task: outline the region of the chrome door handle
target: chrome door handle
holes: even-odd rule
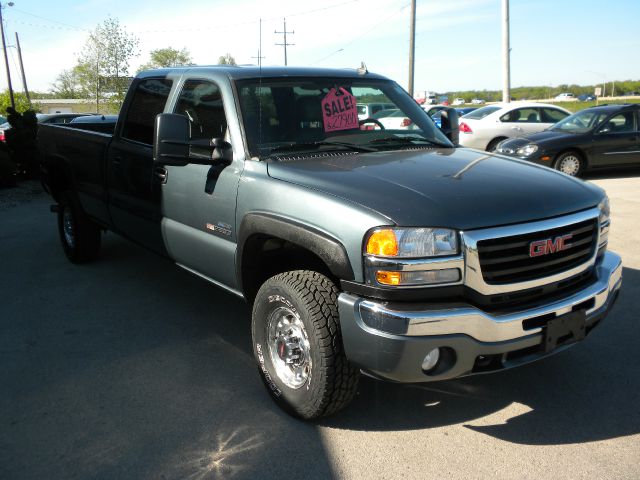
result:
[[[156,167],[154,170],[154,175],[155,177],[160,183],[165,184],[167,181],[168,176],[168,172],[165,168],[161,167]]]

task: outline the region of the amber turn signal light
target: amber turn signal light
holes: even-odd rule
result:
[[[376,278],[379,284],[386,285],[400,285],[401,281],[401,272],[379,271],[376,274]]]

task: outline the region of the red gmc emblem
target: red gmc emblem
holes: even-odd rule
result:
[[[529,244],[529,253],[530,257],[536,257],[566,250],[572,247],[572,244],[567,243],[572,237],[572,233],[567,235],[559,236],[554,239],[547,239],[535,241]]]

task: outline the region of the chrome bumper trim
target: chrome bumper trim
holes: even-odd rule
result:
[[[522,321],[549,314],[562,315],[571,311],[573,307],[593,299],[593,305],[587,312],[587,322],[604,308],[609,307],[609,302],[621,286],[622,274],[621,258],[613,252],[606,252],[602,261],[596,268],[597,280],[586,288],[562,300],[519,312],[502,315],[492,315],[470,305],[461,305],[454,307],[428,309],[426,305],[413,305],[409,307],[364,299],[350,294],[340,293],[339,303],[350,305],[361,327],[376,332],[391,334],[398,334],[409,337],[460,334],[467,335],[481,342],[498,342],[511,340],[540,333],[542,328],[524,330]]]

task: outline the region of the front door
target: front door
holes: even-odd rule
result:
[[[234,289],[236,288],[235,262],[236,238],[236,223],[235,219],[237,190],[244,163],[244,156],[237,154],[230,165],[207,165],[189,164],[185,166],[167,166],[167,181],[162,187],[164,217],[162,227],[169,254],[177,263],[205,276],[209,279]],[[201,79],[188,79],[181,87],[173,112],[187,116],[190,122],[191,140],[221,138],[235,145],[235,152],[241,152],[240,139],[230,137],[225,112],[232,108],[233,100],[230,93],[225,99],[219,86],[211,80]],[[211,155],[211,150],[194,151],[192,146],[192,154]]]
[[[592,158],[593,166],[613,166],[618,165],[622,166],[640,163],[640,132],[638,128],[638,120],[634,111],[631,110],[618,113],[609,118],[599,127],[594,136],[594,142],[592,152]]]

